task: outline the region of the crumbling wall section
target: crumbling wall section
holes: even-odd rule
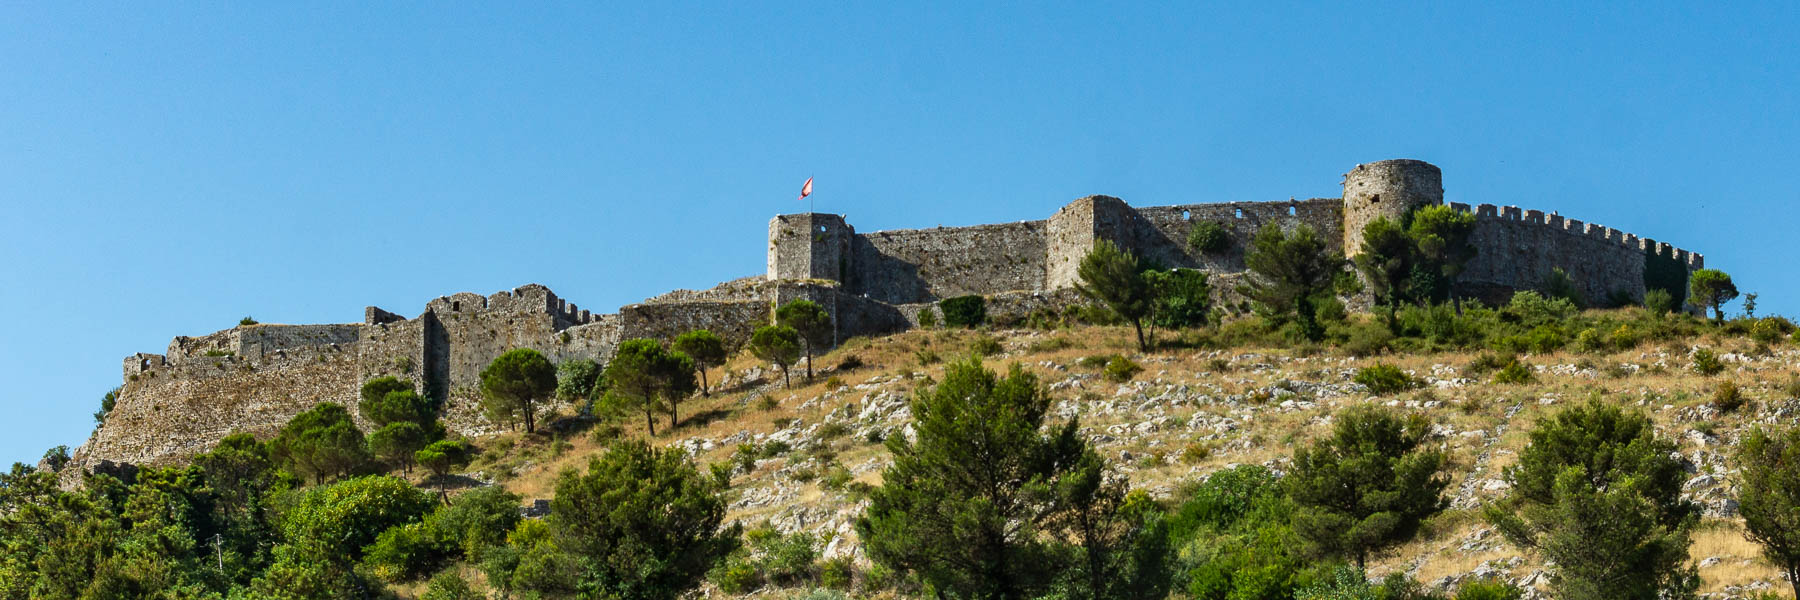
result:
[[[1254,235],[1268,223],[1277,223],[1285,230],[1291,231],[1302,225],[1311,227],[1333,252],[1342,246],[1343,220],[1341,199],[1314,199],[1301,201],[1241,202],[1148,207],[1136,209],[1138,220],[1128,246],[1141,257],[1168,268],[1192,268],[1217,273],[1232,273],[1245,271],[1244,253]],[[1217,223],[1227,233],[1229,241],[1225,249],[1215,252],[1202,252],[1191,247],[1188,242],[1191,231],[1205,222]]]
[[[1014,223],[966,227],[887,231],[856,235],[851,245],[853,270],[847,282],[849,291],[877,300],[894,304],[973,294],[988,294],[1006,291],[1041,289],[1044,284],[1046,249],[1046,221],[1023,221]]]

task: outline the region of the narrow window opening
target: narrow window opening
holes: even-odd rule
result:
[[[1288,212],[1289,216],[1297,216],[1297,207],[1294,205],[1290,205]]]
[[[1371,195],[1370,203],[1373,204],[1379,203],[1381,199],[1379,194]]]
[[[1241,220],[1244,216],[1244,212],[1240,207],[1235,210],[1235,217]]]
[[[460,301],[453,301],[452,306],[452,312],[460,312]]]
[[[1189,210],[1182,210],[1182,218],[1185,220],[1191,220],[1191,214]]]

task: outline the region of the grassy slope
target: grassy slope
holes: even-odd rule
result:
[[[779,372],[768,372],[762,382],[745,382],[742,374],[759,366],[745,355],[731,360],[725,390],[683,403],[684,425],[670,435],[665,416],[658,416],[658,443],[689,445],[703,462],[728,462],[737,442],[789,437],[795,449],[736,476],[730,520],[817,532],[822,544],[834,544],[826,554],[854,553],[854,536],[846,524],[861,509],[854,491],[826,489],[821,463],[847,469],[856,481],[878,485],[888,452],[865,435],[871,430],[893,432],[905,425],[904,399],[914,388],[942,376],[942,362],[920,364],[921,349],[954,359],[984,334],[1000,339],[1004,352],[987,360],[996,369],[1015,363],[1038,374],[1058,401],[1055,419],[1077,414],[1114,469],[1157,497],[1168,497],[1179,485],[1230,465],[1253,463],[1283,468],[1293,447],[1327,431],[1333,411],[1353,403],[1376,402],[1425,411],[1439,427],[1452,458],[1454,508],[1433,521],[1423,537],[1381,560],[1373,571],[1405,570],[1424,583],[1492,567],[1516,580],[1541,568],[1536,557],[1523,556],[1487,528],[1472,508],[1501,493],[1500,470],[1514,461],[1534,420],[1592,394],[1649,411],[1662,434],[1679,440],[1681,452],[1721,483],[1691,490],[1702,502],[1730,497],[1731,444],[1754,423],[1792,424],[1800,406],[1783,388],[1793,377],[1800,353],[1788,348],[1757,356],[1743,339],[1695,339],[1691,344],[1731,353],[1725,373],[1707,378],[1690,371],[1685,345],[1649,345],[1611,354],[1561,353],[1524,357],[1537,370],[1535,383],[1501,386],[1472,379],[1465,371],[1473,353],[1434,353],[1361,359],[1329,354],[1299,358],[1281,350],[1135,352],[1128,328],[1085,328],[1055,332],[1023,331],[992,332],[918,331],[852,342],[817,361],[823,371],[809,384],[796,371],[793,389],[783,389]],[[480,441],[490,454],[470,470],[483,479],[494,478],[527,498],[550,498],[558,471],[583,465],[602,446],[585,434],[570,434],[562,444],[510,434]],[[1732,592],[1757,581],[1786,585],[1742,533],[1741,519],[1709,517],[1692,548],[1709,592]],[[1420,389],[1384,396],[1371,395],[1349,381],[1357,368],[1378,362],[1398,365],[1427,383]],[[1121,352],[1146,368],[1131,382],[1115,384],[1077,363],[1082,357]],[[1712,415],[1708,402],[1721,381],[1736,381],[1750,402],[1731,415]],[[641,414],[622,419],[625,436],[644,436]],[[828,367],[853,354],[864,366],[840,372]],[[874,417],[858,418],[872,404]]]

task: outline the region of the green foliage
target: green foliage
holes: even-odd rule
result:
[[[1654,288],[1646,291],[1644,298],[1644,305],[1653,315],[1665,315],[1673,311],[1678,304],[1674,296],[1666,289]]]
[[[1711,309],[1714,314],[1714,322],[1723,322],[1722,306],[1739,296],[1739,291],[1728,274],[1716,269],[1700,269],[1690,276],[1687,303],[1702,310]]]
[[[1757,427],[1745,438],[1737,453],[1737,463],[1740,469],[1740,509],[1749,538],[1763,547],[1765,557],[1785,574],[1796,592],[1800,594],[1800,483],[1800,427],[1771,431]]]
[[[983,357],[989,357],[1001,354],[1004,350],[999,340],[993,336],[981,335],[971,342],[970,349],[971,354]]]
[[[1212,221],[1201,221],[1195,223],[1188,235],[1187,241],[1190,248],[1195,251],[1204,254],[1218,254],[1228,249],[1230,242],[1230,235],[1220,223]]]
[[[439,440],[414,453],[414,460],[438,478],[443,478],[452,471],[467,465],[472,457],[472,448],[465,440]]]
[[[1728,414],[1734,412],[1744,405],[1746,401],[1738,386],[1734,382],[1726,381],[1720,383],[1715,389],[1711,399],[1711,406],[1722,414]]]
[[[1544,277],[1540,287],[1545,297],[1554,300],[1565,300],[1578,308],[1586,305],[1586,299],[1571,276],[1563,268],[1557,267]]]
[[[791,327],[780,325],[770,325],[757,328],[753,333],[750,342],[750,349],[757,358],[773,363],[781,368],[784,379],[784,387],[791,387],[788,370],[799,359],[801,352],[799,334]]]
[[[1699,348],[1694,351],[1692,369],[1697,373],[1708,376],[1716,375],[1724,370],[1724,364],[1712,350],[1705,348]]]
[[[1368,387],[1372,393],[1385,395],[1418,387],[1420,382],[1396,366],[1387,364],[1378,364],[1362,368],[1357,371],[1353,379],[1354,382]]]
[[[938,303],[939,308],[943,315],[943,322],[946,327],[975,328],[984,325],[987,321],[985,297],[977,295],[966,295],[942,300]]]
[[[920,308],[917,312],[916,316],[919,327],[924,328],[935,328],[939,325],[936,313],[930,306]]]
[[[484,600],[485,596],[473,590],[466,581],[453,571],[444,571],[432,578],[424,594],[420,596],[420,600]]]
[[[1149,561],[1164,540],[1160,521],[1145,513],[1147,502],[1132,504],[1118,484],[1104,483],[1103,462],[1078,434],[1078,422],[1041,431],[1050,400],[1035,377],[1016,366],[1002,379],[973,359],[947,366],[943,382],[918,393],[912,401],[916,442],[894,435],[886,440],[895,462],[884,473],[884,486],[870,490],[870,506],[855,524],[869,554],[878,565],[913,575],[936,590],[955,590],[960,596],[1009,599],[1031,597],[1055,588],[1086,597],[1156,597],[1167,584],[1160,561]]]
[[[1505,317],[1514,320],[1527,329],[1545,326],[1557,326],[1579,313],[1579,307],[1567,298],[1548,298],[1534,291],[1520,291],[1515,293],[1502,312]]]
[[[556,368],[538,351],[527,348],[518,348],[503,353],[480,372],[480,386],[484,407],[490,419],[497,422],[510,423],[521,419],[524,423],[526,432],[535,432],[539,402],[549,399],[557,387]]]
[[[1468,240],[1474,226],[1474,215],[1442,204],[1417,208],[1408,213],[1398,222],[1382,217],[1364,226],[1363,243],[1354,262],[1369,283],[1378,304],[1394,307],[1407,303],[1422,305],[1448,300],[1453,282],[1476,252]]]
[[[724,340],[709,330],[699,329],[678,335],[670,346],[672,350],[686,355],[692,359],[700,376],[700,388],[703,395],[710,395],[706,378],[706,369],[713,367],[722,366],[728,355]]]
[[[295,492],[280,512],[278,527],[287,543],[300,548],[316,548],[333,557],[343,557],[351,561],[361,559],[364,548],[374,542],[379,535],[390,528],[415,522],[429,512],[434,502],[430,495],[397,478],[386,476],[368,476]]]
[[[1501,580],[1483,579],[1473,579],[1465,582],[1459,587],[1453,600],[1519,600],[1523,598],[1524,591],[1518,587]]]
[[[678,408],[680,401],[693,393],[697,386],[694,362],[687,355],[665,349],[660,342],[645,337],[622,342],[604,372],[610,392],[623,399],[622,404],[641,409],[649,433],[655,434],[654,412],[662,408],[670,414],[670,429],[678,424]]]
[[[442,506],[422,520],[384,530],[365,551],[364,563],[370,571],[382,579],[395,582],[415,580],[457,558],[477,559],[488,549],[503,546],[506,534],[521,520],[518,514],[519,497],[495,485],[474,490],[457,497],[455,503]]]
[[[107,392],[103,397],[100,410],[93,414],[96,424],[104,424],[106,418],[114,408],[118,397],[123,387],[116,387]]]
[[[1322,339],[1324,331],[1317,318],[1317,307],[1330,297],[1344,272],[1345,260],[1308,226],[1302,225],[1290,233],[1284,232],[1278,223],[1271,222],[1255,235],[1244,259],[1251,275],[1240,291],[1257,305],[1259,312],[1274,324],[1297,323],[1299,332],[1305,339],[1315,341]]]
[[[1495,373],[1492,382],[1496,384],[1525,384],[1534,380],[1535,376],[1531,368],[1522,363],[1515,357],[1508,357],[1507,362],[1500,367]]]
[[[426,430],[416,423],[408,421],[392,422],[368,436],[367,442],[372,453],[379,459],[400,465],[409,472],[414,459],[414,453],[423,448],[431,441]]]
[[[241,318],[237,325],[242,326],[247,326],[256,325],[260,323],[251,316],[246,316]]]
[[[1135,254],[1121,248],[1109,240],[1099,240],[1080,261],[1077,272],[1080,279],[1076,287],[1083,296],[1100,303],[1124,320],[1134,325],[1140,350],[1148,351],[1148,346],[1143,329],[1143,320],[1151,314],[1154,298],[1152,289]]]
[[[828,347],[831,343],[834,332],[832,318],[821,306],[809,300],[798,299],[788,302],[776,310],[776,324],[794,328],[803,343],[803,350],[806,361],[806,377],[809,381],[813,378],[812,357],[824,347]]]
[[[1188,595],[1197,600],[1288,600],[1314,577],[1313,570],[1294,551],[1302,545],[1289,526],[1294,509],[1279,478],[1265,468],[1253,465],[1242,465],[1211,474],[1203,483],[1182,489],[1181,495],[1186,497],[1169,516],[1170,532]]]
[[[1423,521],[1448,506],[1441,493],[1450,481],[1441,473],[1447,459],[1443,452],[1427,447],[1430,425],[1421,415],[1401,415],[1384,408],[1364,405],[1343,410],[1334,422],[1331,435],[1295,452],[1292,472],[1286,479],[1287,490],[1299,508],[1294,514],[1294,527],[1311,555],[1354,559],[1360,569],[1368,558],[1412,539]]]
[[[353,474],[365,469],[372,460],[363,436],[344,407],[334,403],[322,403],[292,418],[269,444],[272,460],[295,474],[316,483]]]
[[[1123,382],[1130,380],[1143,370],[1140,365],[1123,356],[1116,355],[1107,361],[1103,369],[1103,373],[1110,381]]]
[[[522,558],[512,576],[514,586],[550,594],[580,589],[597,596],[625,600],[670,600],[693,588],[716,561],[735,548],[736,529],[719,529],[726,509],[715,479],[699,472],[682,451],[658,449],[641,442],[620,442],[590,462],[585,473],[569,470],[560,475],[545,533],[540,540],[515,539],[513,545],[520,548]]]
[[[1155,326],[1174,329],[1202,326],[1206,324],[1212,309],[1208,276],[1204,271],[1194,269],[1149,270],[1143,274],[1152,296],[1151,321]]]
[[[1571,407],[1538,424],[1515,465],[1506,469],[1504,477],[1511,487],[1508,497],[1484,510],[1486,517],[1512,544],[1540,553],[1554,565],[1551,584],[1553,596],[1572,600],[1692,597],[1699,578],[1686,564],[1690,534],[1699,514],[1697,505],[1680,497],[1685,476],[1673,443],[1656,435],[1654,423],[1643,412],[1628,412],[1595,398],[1584,404]]]
[[[577,358],[563,361],[557,365],[556,372],[557,384],[554,397],[563,402],[578,402],[594,398],[601,381],[602,369],[594,360]]]
[[[708,578],[726,592],[736,594],[745,592],[764,583],[782,586],[790,586],[812,580],[818,552],[816,539],[810,533],[800,532],[785,536],[771,528],[764,527],[746,531],[743,536],[743,544],[708,573]]]

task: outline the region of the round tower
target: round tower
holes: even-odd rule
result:
[[[1365,225],[1384,216],[1398,223],[1410,209],[1443,203],[1442,177],[1440,168],[1423,161],[1408,159],[1394,159],[1359,165],[1346,174],[1343,184],[1343,249],[1346,256],[1360,255]]]

